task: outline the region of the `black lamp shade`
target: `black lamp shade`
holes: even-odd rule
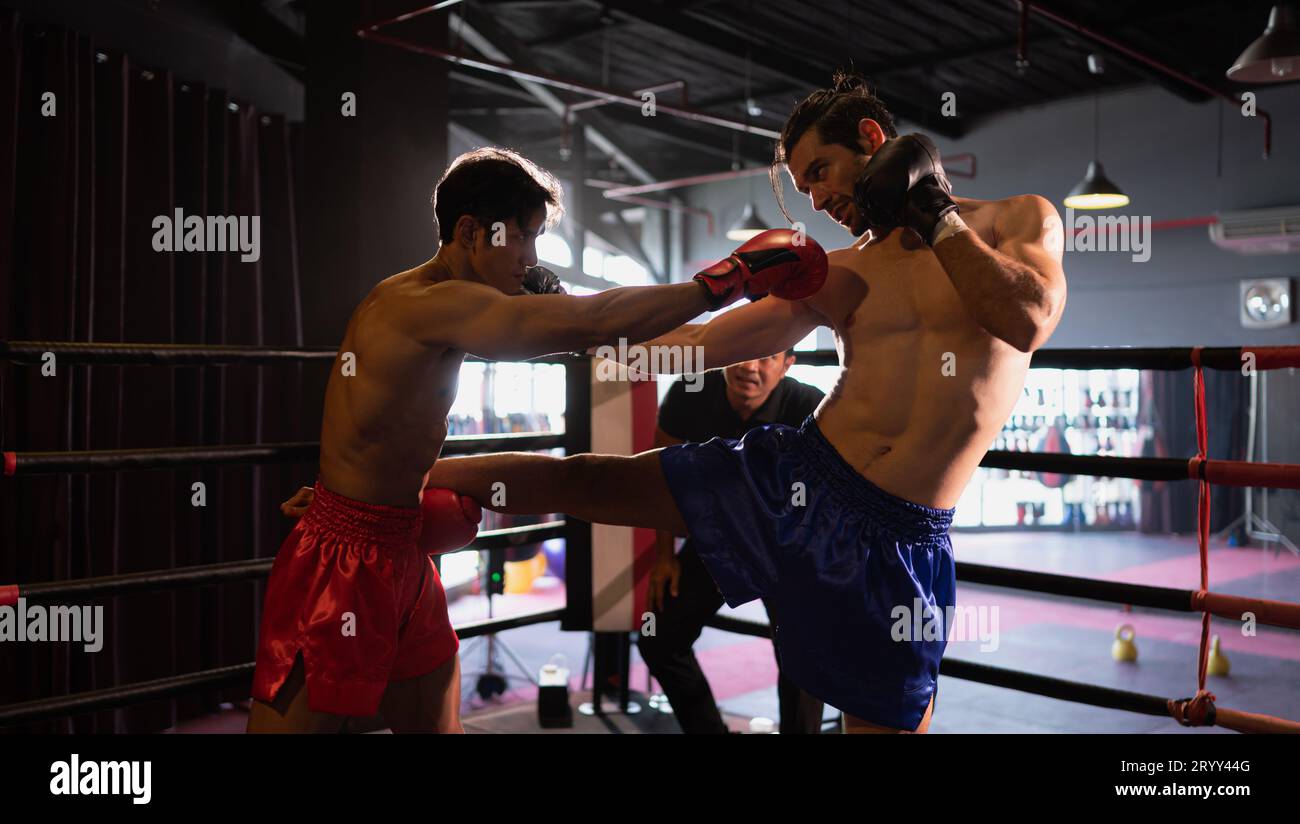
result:
[[[1280,83],[1300,79],[1300,16],[1297,12],[1295,4],[1281,4],[1273,7],[1270,13],[1268,26],[1263,34],[1246,48],[1227,71],[1227,77],[1233,81],[1250,84]]]
[[[1106,176],[1100,161],[1090,161],[1085,178],[1074,187],[1064,201],[1066,206],[1077,209],[1096,209],[1117,208],[1127,205],[1130,201],[1118,186]]]

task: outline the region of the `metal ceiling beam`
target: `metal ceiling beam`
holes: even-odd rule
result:
[[[448,72],[449,78],[455,82],[475,88],[478,88],[518,100],[533,103],[537,102],[536,98],[528,92],[520,88],[516,84],[496,81],[489,77],[485,77],[467,72],[453,69]]]
[[[614,245],[621,249],[643,266],[655,281],[662,282],[662,278],[658,269],[651,260],[637,233],[623,216],[622,212],[627,208],[633,208],[624,203],[624,209],[612,211],[613,224],[604,224],[605,229],[617,227],[622,243],[614,241]]]
[[[1037,13],[1036,21],[1049,31],[1056,33],[1058,40],[1077,42],[1084,52],[1100,51],[1136,75],[1163,88],[1180,98],[1195,103],[1203,102],[1211,97],[1204,89],[1189,83],[1174,78],[1166,71],[1155,68],[1132,54],[1144,51],[1110,33],[1117,27],[1129,28],[1211,11],[1219,8],[1222,3],[1212,2],[1188,3],[1176,9],[1163,8],[1158,11],[1094,21],[1092,32],[1098,32],[1111,42],[1104,43],[1080,32],[1074,22],[1064,18],[1052,4],[1032,1],[1031,6]],[[1031,33],[1028,38],[1028,50],[1031,72],[1036,45],[1048,41]],[[1005,3],[999,11],[1006,11]],[[1223,94],[1215,88],[1215,94]]]
[[[1006,55],[1010,67],[1017,44],[1014,16],[1006,14],[1009,7],[1005,0],[987,0],[1005,20],[987,20],[991,25],[1008,29],[1007,37],[979,42],[963,48],[930,51],[903,62],[891,61],[862,66],[858,70],[866,77],[874,81],[966,61]],[[1111,27],[1122,25],[1128,27],[1146,25],[1174,19],[1184,14],[1199,14],[1218,7],[1216,0],[1204,0],[1186,4],[1179,10],[1163,9],[1100,22],[1100,26]],[[1031,37],[1029,42],[1031,59],[1029,71],[1033,72],[1032,55],[1048,48],[1054,51],[1065,45],[1076,46],[1085,52],[1097,47],[1088,45],[1081,37],[1065,33],[1065,29],[1045,24],[1044,28],[1051,33]],[[1158,85],[1192,102],[1199,102],[1208,98],[1162,74],[1122,57],[1117,57],[1117,61],[1134,74]],[[744,104],[743,96],[733,94],[717,96],[695,102],[701,109]],[[774,86],[752,94],[756,99],[785,91],[781,86]],[[1015,82],[1015,77],[1008,77],[1008,82]],[[977,7],[966,6],[966,12]],[[789,86],[790,90],[803,87]]]
[[[652,121],[621,107],[605,107],[598,112],[589,110],[584,116],[600,131],[612,133],[617,129],[632,129],[709,156],[730,162],[732,155],[730,148],[704,140],[700,131],[683,127],[672,118],[656,118]],[[489,78],[453,70],[450,74],[452,79],[475,88],[524,101],[537,102],[533,96],[512,83],[508,84]],[[757,153],[747,148],[742,141],[740,159],[764,164],[770,159],[768,150]]]
[[[733,158],[729,140],[712,143],[705,141],[703,132],[685,127],[673,119],[660,117],[646,118],[630,110],[620,107],[603,109],[598,112],[588,112],[587,116],[594,122],[612,131],[616,129],[630,129],[654,138],[730,163]],[[742,137],[738,159],[764,163],[770,160],[772,144],[766,140]]]
[[[564,27],[554,34],[540,38],[530,43],[530,48],[547,49],[552,49],[566,45],[574,40],[594,34],[600,33],[618,25],[618,21],[611,16],[601,8],[601,4],[587,0],[578,0],[581,4],[597,9],[597,17],[593,22],[580,26]]]
[[[707,18],[665,11],[659,6],[632,0],[606,0],[605,5],[616,13],[664,31],[708,49],[733,55],[744,55],[748,49],[753,56],[756,43]],[[752,65],[764,71],[785,77],[811,88],[825,88],[831,79],[828,72],[772,50],[763,50],[751,59]],[[900,99],[892,106],[897,114],[937,134],[952,138],[960,137],[963,129],[959,119],[941,117],[937,108],[916,105],[905,99]]]
[[[448,121],[448,127],[449,133],[468,145],[475,147],[481,147],[497,145],[497,142],[490,139],[469,127],[454,121]]]
[[[653,182],[656,178],[639,162],[607,136],[593,127],[583,126],[584,134],[593,146],[612,158],[635,178],[645,183]],[[461,15],[452,14],[449,23],[450,28],[455,31],[469,44],[490,60],[505,63],[515,63],[514,59],[480,32],[476,26],[486,26],[486,22],[476,19],[473,26]],[[558,116],[564,117],[566,104],[545,86],[529,80],[515,79],[516,83]]]
[[[573,41],[590,35],[602,33],[610,28],[610,24],[598,20],[594,23],[567,29],[563,29],[555,34],[539,38],[529,43],[529,49],[553,49],[562,48],[568,45]]]
[[[211,10],[222,17],[231,30],[260,53],[280,66],[297,80],[306,83],[307,50],[304,37],[265,8],[259,0],[227,0],[208,4]]]
[[[548,117],[553,116],[548,108],[538,105],[532,106],[498,106],[476,107],[454,107],[449,110],[449,117],[480,117],[525,116],[544,115]]]

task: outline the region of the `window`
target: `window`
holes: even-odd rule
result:
[[[536,247],[539,260],[543,263],[548,263],[565,268],[573,266],[572,252],[568,243],[561,236],[554,234],[542,234],[537,238]]]
[[[608,280],[617,285],[628,286],[648,285],[651,281],[647,270],[629,256],[608,253],[593,247],[587,247],[584,251],[583,272],[591,276]]]
[[[1139,371],[1135,370],[1090,370],[1032,369],[1008,420],[990,448],[995,450],[1028,451],[1133,457],[1141,455],[1145,436],[1140,421]],[[954,526],[991,528],[1026,527],[1075,530],[1135,528],[1140,516],[1139,483],[1131,479],[1061,475],[1013,470],[979,469],[958,502]]]

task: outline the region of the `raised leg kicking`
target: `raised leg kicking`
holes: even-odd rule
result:
[[[922,135],[897,136],[890,113],[857,75],[839,75],[833,87],[815,92],[794,108],[778,144],[774,166],[785,166],[797,190],[856,237],[848,247],[831,252],[825,287],[803,300],[757,302],[656,338],[646,345],[702,347],[707,368],[782,352],[820,325],[833,330],[843,365],[836,387],[801,427],[766,425],[735,441],[684,444],[633,456],[579,455],[562,458],[516,453],[441,460],[427,481],[489,503],[497,484],[505,484],[505,513],[562,512],[591,521],[690,533],[726,601],[733,606],[762,596],[779,607],[774,636],[784,671],[805,691],[844,711],[848,732],[924,731],[928,728],[947,629],[941,622],[955,602],[954,562],[948,533],[956,501],[1021,393],[1031,355],[1054,331],[1065,305],[1061,223],[1051,203],[1034,194],[987,202],[953,196],[936,147]]]

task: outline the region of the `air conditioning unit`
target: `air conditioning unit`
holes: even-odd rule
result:
[[[1251,210],[1219,213],[1218,222],[1209,226],[1209,232],[1212,242],[1221,248],[1244,254],[1287,254],[1300,252],[1300,206]]]

